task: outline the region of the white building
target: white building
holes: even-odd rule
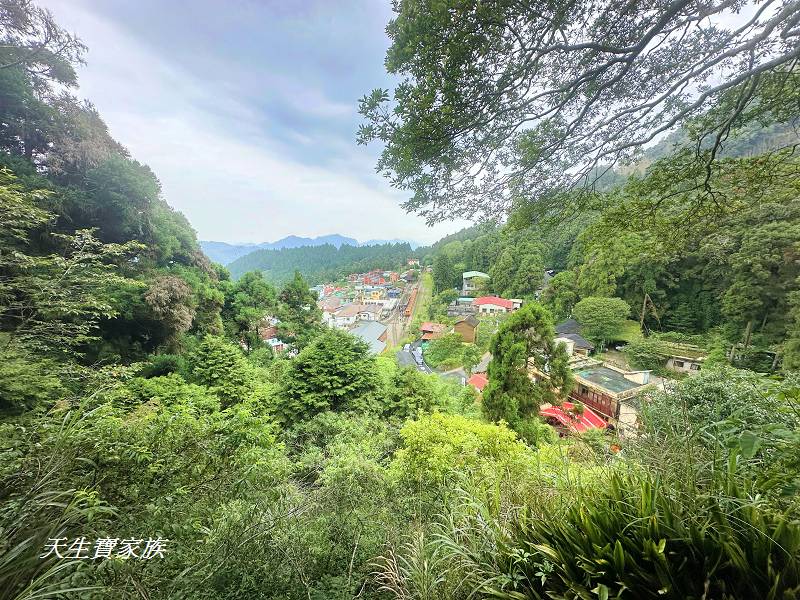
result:
[[[513,301],[494,296],[484,296],[475,299],[472,304],[480,314],[493,314],[506,313],[515,310]]]
[[[472,295],[485,289],[490,279],[489,275],[485,273],[476,271],[470,271],[462,273],[462,293],[465,295]]]

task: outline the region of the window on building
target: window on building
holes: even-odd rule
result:
[[[581,386],[580,389],[580,393],[581,395],[585,395],[588,393],[588,389],[584,386]]]
[[[674,363],[675,366],[679,368],[683,368],[684,367],[684,363],[683,361],[675,360]]]
[[[700,365],[698,364],[691,364],[690,369],[694,371],[699,371],[700,369]]]

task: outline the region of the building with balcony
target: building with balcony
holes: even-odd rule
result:
[[[469,296],[473,297],[485,290],[488,285],[490,278],[488,274],[476,271],[470,271],[462,273],[462,294],[465,296]]]

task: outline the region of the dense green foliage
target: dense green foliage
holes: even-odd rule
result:
[[[365,121],[359,140],[378,140],[386,145],[378,165],[396,185],[414,192],[406,207],[438,220],[452,214],[487,214],[496,220],[509,216],[505,227],[476,226],[446,238],[429,250],[429,263],[447,255],[436,281],[437,291],[456,285],[460,269],[492,273],[491,290],[508,298],[536,294],[539,265],[561,270],[541,296],[558,320],[569,316],[576,303],[587,297],[616,297],[627,301],[646,330],[697,333],[719,330],[728,346],[741,345],[739,364],[753,366],[752,352],[776,352],[792,366],[797,365],[796,305],[790,292],[798,286],[797,101],[800,77],[793,61],[797,46],[770,36],[793,21],[794,7],[757,23],[764,36],[747,27],[716,26],[712,40],[698,30],[678,36],[683,23],[701,19],[693,6],[588,5],[579,2],[563,8],[535,7],[528,2],[491,6],[469,1],[456,8],[425,0],[406,0],[396,3],[386,67],[405,78],[394,94],[378,89],[360,102]],[[717,84],[693,101],[672,102],[676,89],[694,89],[691,79],[713,73]],[[757,49],[760,54],[752,63],[717,61],[715,51],[730,57]],[[655,146],[642,151],[642,146],[667,130],[672,133]],[[532,99],[519,90],[540,89]],[[564,38],[550,47],[549,35]],[[715,5],[704,17],[726,8]],[[614,26],[626,22],[625,34]]]
[[[595,185],[615,163],[630,162],[652,139],[690,121],[698,149],[709,148],[701,168],[712,170],[731,132],[749,125],[786,124],[797,117],[798,58],[795,25],[799,9],[793,4],[730,21],[726,3],[703,7],[689,3],[620,4],[609,0],[542,4],[531,1],[489,3],[471,0],[456,3],[434,0],[397,0],[387,32],[392,42],[384,63],[397,82],[394,90],[376,89],[361,99],[359,109],[365,120],[359,131],[359,143],[380,142],[384,146],[376,168],[397,187],[410,193],[405,206],[434,222],[454,215],[500,217],[522,200],[544,217],[568,216],[572,210],[593,207]],[[707,182],[702,191],[709,201],[722,201],[716,183]]]
[[[268,249],[257,250],[235,260],[227,266],[233,277],[237,278],[250,271],[261,271],[268,280],[276,285],[281,285],[290,280],[296,271],[313,284],[336,280],[344,275],[378,269],[386,270],[395,269],[405,264],[407,259],[416,254],[406,242],[402,244],[384,244],[372,246],[357,246],[343,245],[338,248],[329,244],[276,250]]]
[[[282,422],[287,424],[306,419],[321,411],[365,410],[378,387],[374,359],[369,354],[369,349],[366,343],[340,330],[330,330],[321,335],[292,361],[286,373],[284,386],[281,391],[281,400],[277,410]]]
[[[503,419],[522,433],[528,429],[526,423],[535,418],[541,405],[545,403],[558,404],[566,398],[572,387],[572,375],[567,364],[568,357],[562,343],[554,341],[554,329],[550,316],[544,308],[535,303],[531,303],[514,313],[501,324],[489,348],[493,358],[488,369],[489,384],[485,388],[483,396],[483,408],[485,416],[492,421]],[[535,381],[529,375],[530,368],[536,369],[539,373]]]
[[[449,369],[463,367],[467,373],[480,362],[482,354],[474,344],[464,343],[460,334],[454,332],[445,334],[438,338],[431,341],[424,353],[425,361],[428,365],[434,368]]]
[[[472,270],[487,273],[491,277],[482,292],[493,293],[507,297],[531,298],[542,285],[545,266],[559,263],[557,235],[548,235],[539,228],[529,227],[521,229],[503,228],[490,228],[485,226],[466,229],[459,235],[450,236],[428,248],[420,248],[416,251],[428,262],[432,263],[436,291],[441,292],[456,288],[461,288],[463,272]]]
[[[167,205],[154,174],[114,141],[94,107],[71,96],[84,46],[26,0],[0,1],[0,426],[0,600],[69,599],[232,600],[410,600],[652,598],[787,599],[800,597],[800,379],[791,370],[800,364],[797,160],[790,151],[762,153],[785,129],[750,129],[754,156],[721,154],[698,133],[725,116],[730,94],[697,120],[685,122],[678,139],[698,142],[698,152],[651,154],[630,173],[610,172],[591,196],[595,203],[555,229],[538,222],[521,184],[514,195],[515,210],[504,225],[477,225],[420,251],[434,273],[424,273],[413,322],[445,313],[465,270],[489,272],[488,292],[525,298],[524,307],[508,315],[482,316],[475,346],[447,334],[427,347],[429,361],[469,368],[487,348],[493,355],[483,396],[453,380],[398,366],[392,356],[373,356],[364,342],[344,331],[325,328],[307,280],[404,262],[408,246],[316,248],[267,254],[258,272],[230,274],[205,259],[186,220]],[[529,31],[553,7],[513,3],[457,3],[398,1],[389,68],[413,64],[425,85],[404,87],[403,129],[390,141],[413,145],[400,168],[426,180],[414,205],[430,200],[424,193],[448,182],[414,166],[422,157],[449,166],[461,155],[436,142],[466,117],[488,114],[468,91],[502,60],[517,61],[504,31]],[[662,361],[667,343],[693,344],[710,353],[700,374],[641,392],[628,406],[638,411],[637,430],[596,430],[560,437],[536,415],[541,404],[564,401],[574,381],[563,345],[555,343],[554,319],[570,317],[597,343],[625,339],[630,361],[643,369]],[[52,539],[166,538],[165,554],[148,560],[58,557],[45,551]],[[673,5],[587,7],[588,40],[616,41],[618,16],[636,36],[661,8],[668,28],[684,13]],[[780,124],[798,115],[778,100],[795,88],[765,75],[733,112]],[[770,350],[770,377],[727,366],[757,351]],[[533,168],[546,147],[534,143],[543,123],[514,140]],[[547,73],[573,72],[599,58],[553,44],[570,59]],[[578,5],[559,6],[568,46]],[[443,111],[420,91],[436,90],[441,78],[447,85]],[[289,350],[273,354],[266,332],[285,341]],[[565,169],[554,157],[541,179]],[[550,266],[562,271],[546,283],[543,269]],[[581,207],[561,191],[553,198]],[[674,67],[685,55],[663,57]],[[699,48],[690,35],[687,57]]]
[[[630,307],[625,301],[618,298],[604,298],[586,297],[575,305],[572,312],[576,320],[580,323],[582,333],[588,338],[602,347],[608,341],[618,339],[621,333],[625,322],[630,314]]]
[[[447,597],[550,598],[597,597],[646,598],[731,597],[792,597],[800,588],[800,531],[796,517],[797,386],[790,383],[776,389],[753,376],[730,370],[700,377],[678,385],[676,393],[657,396],[644,418],[642,436],[625,444],[625,455],[597,468],[581,462],[580,446],[572,446],[571,473],[563,471],[564,459],[545,446],[526,462],[533,465],[514,490],[525,497],[516,501],[512,491],[505,498],[464,486],[444,503],[443,512],[430,527],[395,544],[384,556],[379,580],[397,597]],[[789,411],[780,425],[768,425],[768,413],[784,401]],[[781,462],[761,477],[758,472],[780,456]],[[741,431],[734,423],[752,422],[752,430]],[[705,406],[727,407],[733,410],[704,411]],[[753,384],[760,392],[753,401]],[[748,415],[738,411],[750,404]]]
[[[451,241],[422,250],[435,268],[440,256],[447,255],[451,269],[436,285],[443,289],[458,286],[461,270],[479,270],[493,275],[487,290],[504,296],[533,298],[542,284],[530,278],[517,284],[515,265],[528,261],[564,269],[544,284],[540,298],[558,321],[574,315],[577,304],[593,297],[583,319],[598,319],[600,304],[624,301],[630,308],[628,318],[642,322],[644,332],[676,332],[717,337],[724,346],[740,345],[743,365],[749,352],[775,352],[793,368],[797,363],[797,304],[795,291],[800,273],[797,260],[799,228],[797,158],[784,151],[761,156],[725,158],[711,176],[719,186],[724,181],[728,204],[717,213],[698,213],[705,172],[685,155],[665,157],[598,196],[599,210],[585,212],[582,217],[558,226],[530,225],[531,214],[523,207],[511,215],[508,224],[498,229],[472,228]],[[583,334],[597,342],[630,338],[629,332],[595,332]],[[681,183],[674,173],[692,164],[694,181]],[[523,241],[530,238],[542,240],[543,254]],[[760,179],[759,172],[767,164],[773,177]],[[751,196],[733,195],[740,189],[749,189]],[[668,203],[660,199],[663,194],[671,195]],[[656,218],[643,218],[655,212]]]

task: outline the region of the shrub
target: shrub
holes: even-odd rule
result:
[[[664,343],[657,339],[650,337],[630,341],[625,347],[624,353],[629,364],[636,369],[640,369],[656,371],[664,371],[666,360],[666,348]]]
[[[14,413],[33,408],[37,403],[42,404],[47,408],[56,400],[68,393],[59,376],[59,365],[53,361],[45,358],[39,358],[29,353],[23,351],[5,350],[0,356],[0,415],[5,412]],[[0,336],[0,345],[6,343],[5,337]]]
[[[401,481],[416,488],[434,491],[441,486],[453,472],[477,475],[479,479],[494,479],[504,470],[518,464],[525,457],[531,458],[530,450],[518,440],[516,434],[504,424],[489,424],[457,415],[436,413],[408,422],[400,431],[404,446],[396,452],[391,468]]]
[[[520,421],[516,426],[516,430],[520,438],[530,446],[534,448],[547,444],[555,443],[558,439],[558,435],[554,428],[543,422],[537,417],[530,417]]]
[[[449,333],[431,341],[425,351],[425,360],[427,364],[434,368],[452,368],[462,366],[464,346],[461,336],[457,333]]]
[[[138,377],[132,379],[125,383],[124,387],[115,390],[111,395],[116,404],[132,406],[152,402],[169,406],[179,403],[190,403],[195,407],[207,412],[212,412],[220,410],[220,401],[207,387],[188,383],[175,373],[167,375],[148,379]]]
[[[283,423],[292,424],[309,418],[320,412],[328,410],[341,411],[356,409],[375,409],[375,396],[379,389],[379,376],[374,357],[370,353],[367,344],[344,331],[329,329],[319,336],[294,359],[289,363],[279,395],[280,402],[276,409],[277,416]]]
[[[145,378],[159,377],[173,373],[184,373],[186,370],[186,362],[183,356],[175,354],[157,354],[151,356],[148,362],[144,364],[139,374]]]
[[[254,390],[254,380],[252,372],[242,354],[241,350],[223,338],[207,335],[198,347],[194,361],[193,377],[195,382],[208,387],[210,391],[219,397],[224,407],[246,400],[251,396]]]
[[[625,472],[609,471],[591,487],[574,485],[552,497],[543,494],[525,507],[501,507],[492,494],[465,492],[447,504],[425,554],[438,558],[429,564],[428,578],[433,584],[433,597],[450,597],[444,592],[455,585],[467,597],[489,597],[501,599],[644,598],[682,600],[686,598],[714,598],[732,600],[795,598],[800,585],[800,521],[773,511],[746,486],[739,487],[733,482],[739,479],[734,468],[692,490],[697,481],[676,486],[662,481],[656,474],[633,470]],[[401,556],[389,562],[384,557],[382,576],[391,575],[393,564],[416,564],[414,549],[400,549]],[[404,581],[400,593],[407,589]]]
[[[642,406],[642,421],[648,432],[657,435],[668,435],[679,439],[687,429],[715,446],[719,441],[719,435],[735,436],[747,429],[766,425],[774,422],[777,415],[786,412],[781,409],[781,403],[771,389],[769,382],[751,372],[725,368],[699,372],[697,376],[684,380],[669,391],[657,391],[650,394]],[[790,412],[786,417],[794,420]]]
[[[728,499],[715,494],[703,494],[692,499],[682,490],[671,489],[652,475],[613,475],[608,486],[601,492],[581,497],[564,511],[543,517],[540,512],[526,511],[513,529],[499,561],[508,575],[504,589],[496,596],[501,598],[590,597],[594,594],[602,598],[618,597],[679,599],[704,597],[737,599],[791,597],[800,587],[800,523],[771,512],[762,502],[750,500],[748,493],[719,481],[717,491],[723,486],[735,495]]]
[[[382,411],[384,415],[398,417],[403,419],[415,416],[420,412],[430,412],[435,409],[444,409],[448,403],[448,398],[438,386],[434,376],[425,375],[412,366],[397,370],[387,387]]]

